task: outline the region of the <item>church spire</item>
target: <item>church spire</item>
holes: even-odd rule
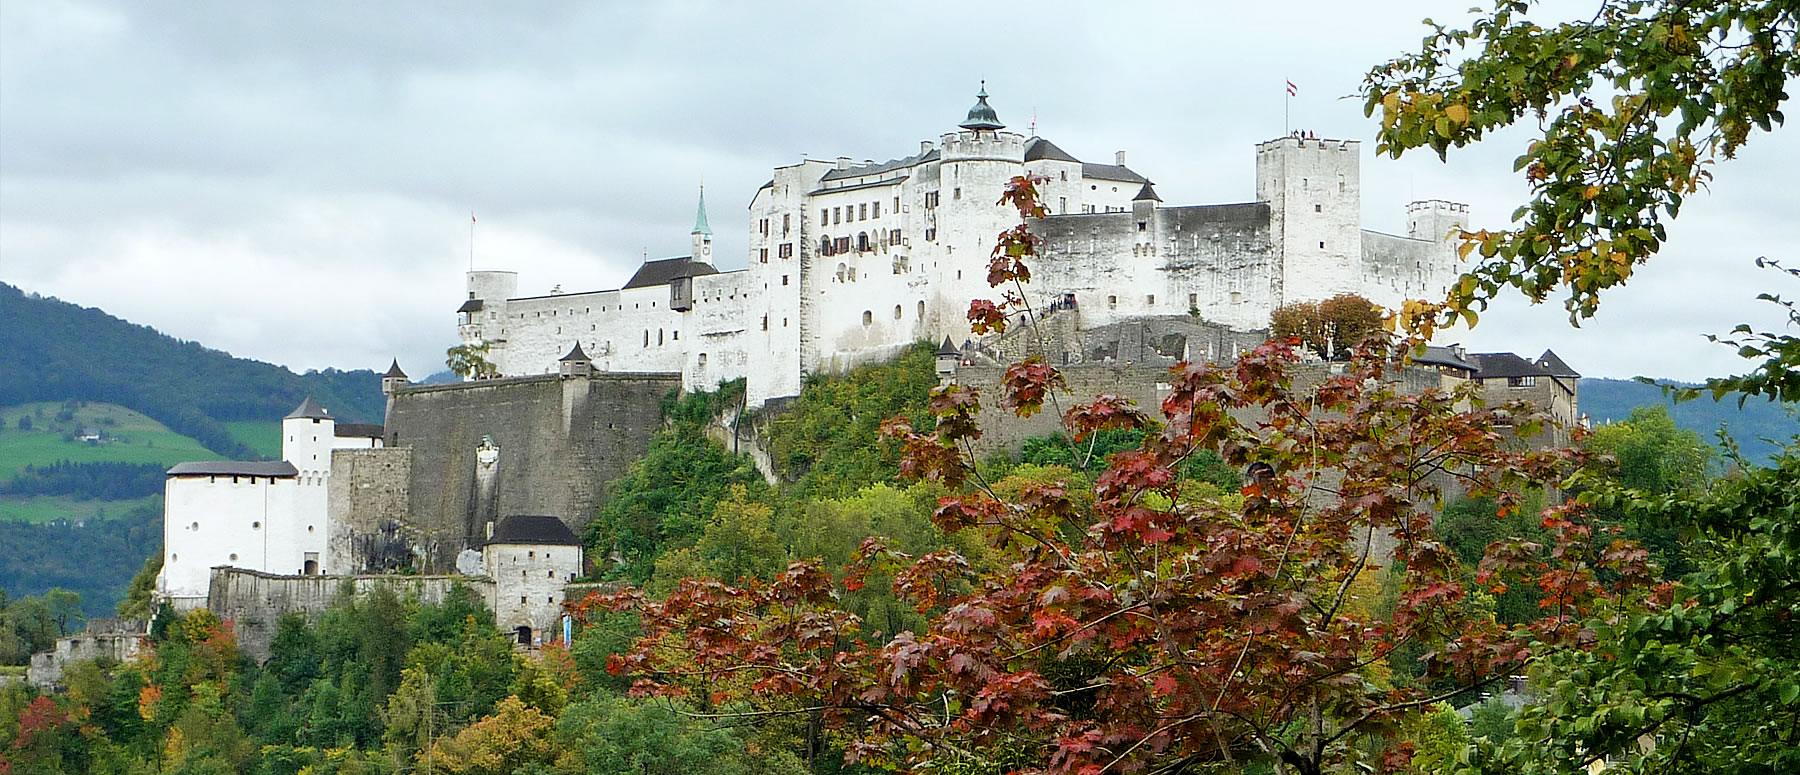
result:
[[[701,184],[697,210],[696,223],[692,234],[699,235],[711,235],[712,231],[709,226],[708,221],[704,197],[704,186]]]

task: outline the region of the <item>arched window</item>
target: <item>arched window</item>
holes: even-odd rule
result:
[[[821,241],[819,250],[820,254],[828,256],[832,254],[831,249],[833,244],[829,236],[821,238]]]
[[[839,282],[845,282],[847,278],[847,266],[843,263],[838,263],[836,270],[836,280]]]
[[[861,252],[869,251],[870,247],[867,232],[860,232],[857,237],[857,250]]]
[[[917,302],[917,314],[921,319],[924,317],[926,309],[925,302],[922,300]]]
[[[862,314],[862,323],[864,326],[868,326],[872,325],[872,311],[865,310]]]
[[[893,311],[893,316],[895,320],[901,320],[903,316],[903,309],[901,305],[895,305]]]
[[[664,333],[663,329],[659,329],[657,333],[657,345],[661,347],[664,343]]]

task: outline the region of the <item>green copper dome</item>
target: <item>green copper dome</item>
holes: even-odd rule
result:
[[[985,91],[985,81],[977,95],[978,101],[969,111],[966,120],[958,125],[963,128],[974,130],[996,130],[1004,128],[1004,124],[1000,122],[995,111],[987,102],[988,95]]]

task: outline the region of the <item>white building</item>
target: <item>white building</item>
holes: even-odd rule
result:
[[[560,518],[554,516],[516,515],[502,519],[481,549],[483,573],[495,581],[495,619],[499,629],[514,636],[519,645],[537,645],[548,638],[545,633],[552,633],[563,613],[564,587],[580,575],[583,563],[581,542]]]
[[[711,238],[702,201],[690,256],[648,262],[619,290],[516,298],[517,274],[501,271],[470,272],[458,327],[464,343],[490,345],[490,360],[507,376],[554,373],[559,355],[580,342],[601,371],[681,371],[688,388],[709,388],[723,380],[745,376],[750,405],[798,393],[805,375],[890,356],[913,341],[968,338],[967,303],[1000,295],[986,284],[986,264],[997,234],[1017,224],[1016,210],[996,204],[1006,183],[1022,174],[1036,177],[1050,215],[1031,224],[1047,243],[1027,292],[1034,308],[1078,309],[1083,329],[1144,317],[1190,314],[1244,331],[1266,327],[1273,308],[1351,291],[1392,307],[1405,298],[1440,296],[1457,274],[1451,232],[1467,221],[1466,205],[1433,201],[1408,206],[1409,234],[1389,235],[1361,229],[1359,143],[1294,135],[1259,144],[1255,150],[1255,199],[1241,204],[1163,207],[1148,178],[1126,166],[1123,151],[1106,164],[1084,162],[1045,139],[1007,132],[982,91],[962,124],[908,156],[881,163],[809,160],[778,168],[750,202],[748,269],[719,273],[711,263]]]
[[[331,477],[331,450],[381,447],[380,426],[339,423],[310,397],[282,421],[282,460],[273,462],[216,461],[180,463],[168,470],[165,484],[164,565],[156,586],[160,597],[183,609],[204,606],[212,566],[231,566],[277,574],[316,575],[331,572],[325,565],[327,534],[327,495]]]

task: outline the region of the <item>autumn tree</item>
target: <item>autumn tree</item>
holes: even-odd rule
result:
[[[1560,293],[1573,322],[1596,313],[1601,293],[1626,281],[1668,239],[1666,225],[1742,146],[1782,122],[1788,84],[1800,71],[1800,5],[1788,0],[1601,0],[1575,20],[1550,19],[1531,3],[1502,0],[1464,26],[1432,23],[1419,51],[1373,68],[1364,87],[1367,111],[1381,120],[1376,151],[1393,155],[1427,147],[1442,155],[1520,122],[1531,125],[1515,165],[1531,191],[1509,228],[1462,232],[1462,252],[1475,262],[1442,302],[1408,305],[1404,321],[1420,330],[1459,319],[1474,324],[1485,303],[1511,288],[1538,302]],[[1544,650],[1530,669],[1549,696],[1521,711],[1509,740],[1480,737],[1458,772],[1577,772],[1607,758],[1628,771],[1783,772],[1800,768],[1800,682],[1796,681],[1794,614],[1800,607],[1795,564],[1800,466],[1792,443],[1772,467],[1748,466],[1704,488],[1654,491],[1672,473],[1621,445],[1622,482],[1576,478],[1583,503],[1624,513],[1633,525],[1679,536],[1688,572],[1615,617],[1591,621],[1582,648]],[[1756,364],[1746,375],[1708,379],[1704,393],[1800,401],[1800,336],[1742,326],[1716,337]],[[1782,279],[1800,278],[1800,269],[1761,257],[1755,261]],[[1764,293],[1795,324],[1800,318],[1792,301]],[[1704,391],[1676,389],[1684,400]]]
[[[1384,310],[1359,295],[1344,293],[1319,301],[1300,301],[1278,307],[1271,313],[1271,335],[1277,339],[1298,338],[1307,350],[1326,360],[1347,358],[1354,348],[1369,338],[1383,332]]]
[[[1569,453],[1520,450],[1495,431],[1495,410],[1511,411],[1515,430],[1528,435],[1542,423],[1526,405],[1479,408],[1470,391],[1402,393],[1394,379],[1394,352],[1372,339],[1337,374],[1305,369],[1288,341],[1271,341],[1227,367],[1180,363],[1166,376],[1170,391],[1154,415],[1107,394],[1062,410],[1067,436],[1077,443],[1106,428],[1144,431],[1140,446],[1113,455],[1081,498],[1063,481],[1033,481],[1005,494],[984,478],[971,455],[982,396],[956,383],[932,391],[930,428],[896,417],[884,429],[903,449],[902,474],[945,487],[932,520],[946,532],[977,532],[1006,560],[983,570],[958,550],[900,553],[878,537],[865,540],[843,582],[817,560],[797,562],[767,584],[688,579],[660,601],[629,590],[602,603],[641,613],[645,637],[609,667],[638,678],[634,693],[762,702],[749,716],[816,713],[847,736],[850,759],[911,770],[954,767],[1038,772],[1187,771],[1275,764],[1308,775],[1358,766],[1404,767],[1413,748],[1395,739],[1404,721],[1522,665],[1534,652],[1581,638],[1581,621],[1648,577],[1639,550],[1597,539],[1576,504],[1556,504],[1542,516],[1548,545],[1514,543],[1489,559],[1488,574],[1527,574],[1548,602],[1541,618],[1507,629],[1473,605],[1456,556],[1435,536],[1430,511],[1450,485],[1516,509],[1520,489],[1559,481],[1577,468]],[[975,331],[1001,330],[1019,306],[1038,242],[1027,221],[1043,214],[1032,179],[1018,178],[1005,193],[1027,223],[1002,235],[988,272],[1003,298],[971,303]],[[924,627],[877,639],[839,600],[877,573],[892,574],[892,590],[925,617]],[[997,402],[1026,416],[1067,399],[1055,367],[1031,358],[1008,369]],[[1250,474],[1240,493],[1192,492],[1183,463],[1208,451]],[[1402,651],[1419,655],[1428,682],[1389,681],[1384,664]],[[1392,575],[1399,592],[1384,609],[1357,595],[1377,572]]]

